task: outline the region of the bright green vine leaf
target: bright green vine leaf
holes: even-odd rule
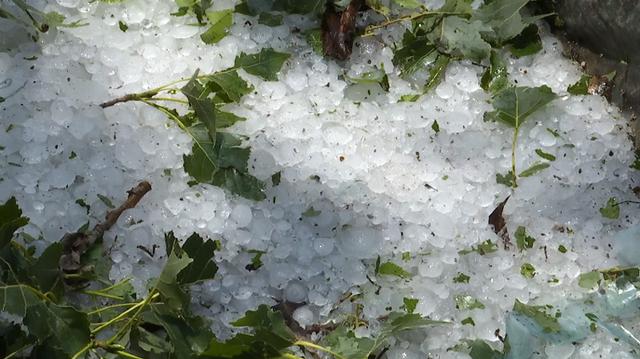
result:
[[[385,262],[380,265],[378,269],[378,274],[395,276],[401,278],[406,279],[411,277],[411,273],[408,272],[401,267],[396,264],[392,262]]]

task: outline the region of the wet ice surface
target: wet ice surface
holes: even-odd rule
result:
[[[547,170],[520,180],[515,191],[495,182],[495,175],[510,170],[512,129],[482,120],[490,98],[479,86],[482,67],[458,62],[447,69],[444,82],[416,102],[399,102],[400,95],[415,92],[392,65],[391,39],[400,37],[401,29],[388,29],[381,37],[360,40],[350,60],[342,65],[315,54],[300,34],[291,34],[291,27],[308,28],[314,24],[300,16],[286,16],[284,25],[271,28],[238,14],[230,35],[214,46],[203,45],[189,19],[168,16],[175,9],[172,1],[160,1],[151,6],[140,0],[117,5],[60,0],[47,6],[91,25],[48,35],[38,45],[17,39],[1,40],[13,50],[0,55],[1,122],[0,201],[14,194],[32,223],[23,231],[52,241],[103,215],[106,208],[98,193],[118,202],[137,181],[147,178],[154,187],[137,208],[127,211],[107,235],[106,244],[112,248],[113,280],[131,276],[140,291],[149,277],[157,276],[163,262],[160,249],[154,259],[136,246],[163,245],[163,233],[172,230],[182,239],[194,232],[223,241],[223,250],[216,255],[220,269],[217,279],[193,288],[197,312],[212,319],[214,329],[223,336],[230,333],[229,323],[247,310],[277,298],[308,304],[295,311],[294,318],[303,326],[324,320],[347,291],[363,291],[364,318],[373,322],[390,308],[401,310],[403,296],[418,298],[417,313],[454,323],[419,335],[402,337],[387,354],[387,358],[466,357],[446,349],[469,337],[496,342],[495,329],[505,330],[505,322],[515,300],[538,304],[574,302],[588,294],[576,284],[579,273],[628,263],[632,258],[613,241],[614,233],[638,223],[637,204],[622,205],[619,220],[604,219],[598,211],[610,197],[631,201],[640,176],[628,167],[634,160],[627,120],[600,96],[567,96],[565,89],[580,77],[579,66],[562,57],[560,45],[549,34],[544,37],[544,52],[509,62],[510,78],[522,86],[548,85],[561,97],[526,121],[518,141],[517,169],[525,169],[539,159],[533,150],[541,149],[558,157]],[[187,186],[189,179],[182,168],[182,156],[191,150],[191,140],[157,111],[142,104],[129,103],[102,110],[97,103],[190,76],[198,67],[203,73],[227,69],[241,52],[256,52],[265,46],[293,54],[275,83],[246,76],[257,90],[227,109],[248,119],[231,130],[246,135],[253,150],[249,171],[269,184],[272,173],[281,172],[281,184],[267,187],[268,200],[256,204],[209,185]],[[483,255],[457,253],[487,240],[502,244],[486,222],[491,211],[510,194],[504,213],[510,234],[523,225],[536,240],[534,247],[521,253],[513,248]],[[551,358],[629,357],[629,345],[600,330],[574,346],[563,342],[547,345],[543,354]],[[343,74],[354,77],[382,63],[390,78],[391,92],[345,82]],[[369,284],[377,256],[395,262],[414,275],[410,280],[379,276],[380,291]],[[453,297],[462,294],[481,300],[486,309],[457,310]],[[265,251],[260,270],[248,272],[245,267],[254,255],[249,250]],[[524,262],[534,265],[537,274],[530,280],[519,274]],[[470,276],[469,283],[453,283],[460,272]],[[90,214],[75,202],[80,198],[91,206]],[[129,24],[126,34],[118,29],[118,19]],[[312,206],[318,216],[302,215]],[[470,316],[476,326],[459,323]],[[0,31],[16,31],[2,22]],[[434,121],[439,122],[439,134],[431,128]],[[632,324],[626,327],[637,334],[640,329]],[[231,0],[215,4],[230,7]]]

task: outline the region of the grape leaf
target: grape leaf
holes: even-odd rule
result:
[[[209,44],[214,44],[218,42],[224,38],[227,34],[233,22],[233,10],[227,9],[228,10],[216,11],[207,11],[206,15],[211,25],[205,32],[200,35],[201,39],[204,43]]]
[[[492,102],[495,111],[485,113],[485,120],[498,121],[515,128],[517,128],[532,114],[553,100],[557,97],[548,86],[544,85],[539,87],[511,87],[504,90],[495,96]]]
[[[249,54],[241,53],[235,60],[234,68],[241,68],[250,74],[258,76],[267,81],[277,81],[277,75],[285,61],[287,61],[291,54],[278,52],[270,49],[262,49],[260,53],[254,54]]]
[[[13,237],[15,231],[28,223],[29,219],[26,217],[22,217],[22,211],[18,206],[15,197],[10,197],[4,204],[0,206],[0,250],[9,243]]]

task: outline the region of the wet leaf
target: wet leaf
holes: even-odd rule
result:
[[[474,252],[480,254],[478,255],[483,255],[495,252],[498,250],[498,246],[490,240],[487,240],[476,246],[473,246],[469,249],[462,250],[457,253],[461,255],[466,255]]]
[[[506,222],[503,216],[503,211],[506,204],[510,197],[509,195],[504,201],[500,202],[496,208],[492,212],[489,216],[488,220],[488,224],[492,226],[494,233],[495,233],[502,238],[507,242],[509,242],[509,235],[506,226]]]
[[[502,184],[508,187],[515,187],[516,185],[515,180],[515,176],[514,176],[512,171],[508,171],[505,175],[498,173],[496,175],[496,181],[498,184]]]
[[[391,262],[385,262],[380,265],[377,272],[378,274],[395,276],[401,278],[406,279],[411,277],[411,273],[408,272],[401,267]]]
[[[599,271],[590,271],[592,272],[583,273],[579,275],[578,280],[578,285],[583,288],[588,289],[593,289],[597,287],[598,286],[601,279],[601,275]]]
[[[6,246],[11,240],[16,230],[28,223],[29,219],[22,216],[22,211],[18,206],[15,197],[10,197],[4,204],[0,206],[0,249]]]
[[[612,197],[608,199],[608,200],[604,207],[600,208],[599,210],[602,216],[603,217],[609,219],[618,219],[620,215],[620,208],[615,198]]]
[[[492,100],[494,111],[485,113],[485,120],[498,121],[515,128],[519,128],[526,119],[535,112],[543,107],[557,97],[548,86],[544,85],[539,87],[511,87],[504,90],[497,94]]]
[[[530,318],[543,329],[544,332],[551,333],[558,333],[561,329],[560,325],[557,318],[553,315],[547,313],[548,306],[534,306],[525,304],[516,299],[514,304],[513,311],[520,314]]]
[[[525,56],[532,55],[539,52],[543,48],[541,39],[539,33],[538,26],[535,24],[530,24],[518,35],[512,39],[508,41],[509,47],[509,51],[516,57],[521,57]]]
[[[246,81],[239,76],[236,70],[224,71],[213,74],[206,77],[206,87],[211,91],[216,93],[216,97],[220,98],[224,103],[239,102],[243,96],[249,93],[253,90],[253,86],[249,85]]]
[[[516,239],[516,245],[519,251],[523,251],[523,250],[528,248],[532,248],[536,240],[532,237],[527,234],[526,232],[526,228],[522,226],[519,226],[516,230],[514,234],[514,235]]]
[[[317,54],[324,55],[322,40],[322,31],[318,27],[314,29],[310,29],[304,32],[303,34],[306,40],[311,47]]]
[[[431,39],[437,44],[440,51],[448,54],[454,57],[460,57],[479,62],[489,57],[491,50],[491,45],[483,40],[481,36],[481,32],[485,32],[491,29],[479,21],[470,21],[458,16],[449,16],[442,19],[440,25],[440,29],[431,33]]]
[[[407,30],[404,34],[401,47],[394,52],[393,63],[397,68],[399,68],[403,77],[409,76],[422,68],[431,61],[435,60],[437,53],[435,46],[424,36],[416,36],[413,31]]]
[[[177,277],[180,272],[194,261],[185,254],[180,255],[173,251],[168,256],[167,261],[156,283],[156,288],[162,296],[169,307],[173,310],[181,311],[189,304],[189,298],[179,285]]]
[[[403,299],[404,307],[406,311],[408,314],[412,314],[414,312],[419,301],[419,299],[414,298],[410,298],[404,297]]]
[[[291,54],[274,51],[271,47],[267,49],[262,49],[258,54],[247,54],[243,53],[235,59],[235,68],[241,68],[248,73],[259,77],[268,81],[277,81],[277,75],[280,71],[283,65],[289,58]]]
[[[191,107],[200,121],[205,125],[208,131],[208,138],[215,143],[216,133],[215,106],[212,99],[208,98],[209,92],[206,87],[202,86],[198,80],[198,70],[196,70],[189,82],[180,90],[188,100]]]
[[[439,54],[436,59],[431,65],[429,72],[429,76],[425,84],[424,89],[425,93],[436,87],[441,83],[444,78],[445,71],[451,60],[450,56],[443,54]]]
[[[42,301],[27,308],[27,312],[24,318],[24,325],[28,328],[29,333],[39,338],[40,341],[48,340],[54,347],[59,348],[70,356],[76,353],[86,345],[90,339],[89,322],[86,314],[68,306],[58,306],[50,302]]]
[[[486,3],[473,13],[471,19],[479,21],[489,26],[492,30],[483,32],[483,37],[489,41],[496,44],[501,44],[517,36],[530,24],[545,16],[531,17],[523,17],[521,11],[530,0],[496,0]]]
[[[535,152],[538,156],[549,161],[555,161],[556,159],[556,157],[555,156],[540,149],[536,149]]]
[[[213,279],[218,269],[214,261],[214,255],[217,248],[216,244],[210,239],[204,241],[198,234],[194,233],[188,238],[182,246],[182,249],[193,261],[178,273],[177,280],[179,284],[189,284],[208,279]]]
[[[283,15],[279,14],[272,13],[266,12],[262,12],[259,17],[258,22],[265,25],[275,27],[275,26],[279,26],[283,24]]]
[[[509,83],[506,65],[498,52],[493,50],[490,56],[490,66],[486,69],[481,78],[481,86],[484,90],[489,92],[493,95],[495,95],[508,86]]]
[[[456,295],[454,298],[457,309],[462,310],[485,309],[485,305],[475,298],[471,296],[467,295]]]
[[[534,266],[529,263],[525,263],[521,265],[521,267],[520,272],[522,276],[526,278],[531,279],[536,275],[536,271]]]
[[[531,166],[519,174],[519,177],[529,177],[534,175],[540,172],[549,167],[550,167],[549,163],[536,163]]]
[[[202,41],[206,44],[214,44],[220,41],[227,35],[230,28],[233,22],[233,10],[229,9],[228,10],[216,11],[206,11],[206,17],[208,18],[210,25],[208,29],[200,36]]]
[[[579,80],[575,83],[571,85],[567,88],[567,92],[573,95],[588,95],[589,93],[588,88],[589,90],[589,85],[591,78],[591,76],[583,74]]]

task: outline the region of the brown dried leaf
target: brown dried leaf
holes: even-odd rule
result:
[[[493,231],[503,240],[505,250],[506,248],[507,250],[510,244],[510,239],[508,231],[506,226],[506,222],[503,216],[503,211],[506,204],[510,196],[508,196],[505,200],[498,205],[489,216],[488,223],[493,227]]]
[[[322,21],[322,41],[324,54],[328,56],[333,57],[339,60],[345,60],[351,55],[355,31],[355,23],[358,12],[364,5],[364,0],[352,0],[344,11],[336,11],[334,4],[329,0]]]

